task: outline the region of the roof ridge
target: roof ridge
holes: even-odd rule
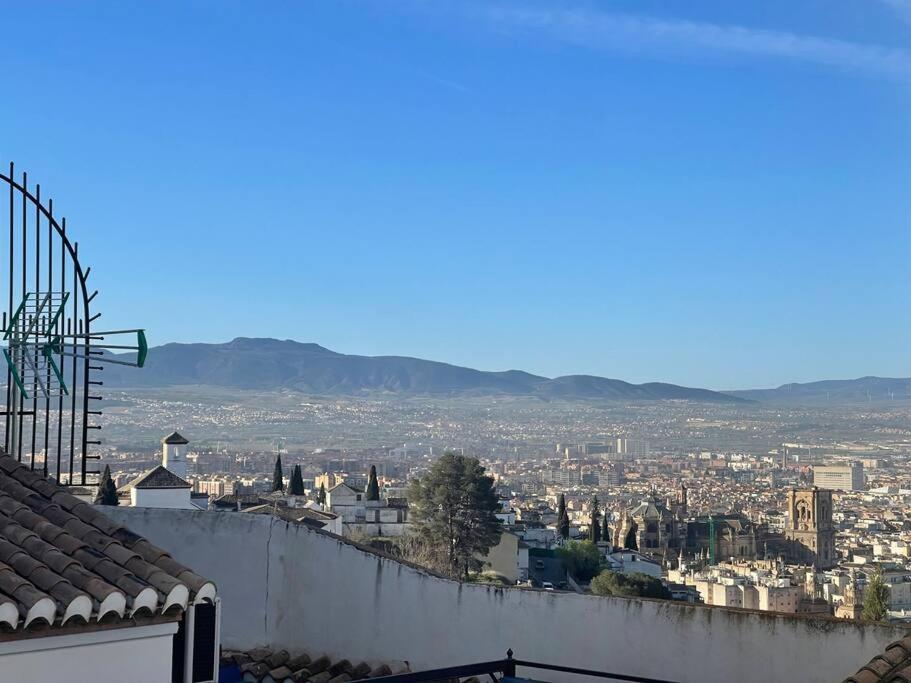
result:
[[[0,451],[0,621],[14,628],[45,622],[57,627],[80,615],[88,623],[93,615],[96,622],[113,611],[122,619],[145,609],[153,613],[170,613],[175,606],[182,610],[193,600],[215,600],[215,585],[173,559],[169,553],[107,517],[99,509],[64,490],[61,486],[8,455]],[[16,605],[19,615],[10,618],[9,601]]]

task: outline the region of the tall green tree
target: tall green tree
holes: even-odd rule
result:
[[[592,540],[585,541],[569,541],[564,547],[557,550],[557,555],[570,575],[577,580],[584,582],[590,581],[600,571],[602,563],[602,555]]]
[[[272,488],[273,492],[284,490],[284,485],[281,455],[279,454],[276,458],[273,475]]]
[[[380,501],[380,495],[377,477],[377,474],[375,465],[371,465],[366,489],[365,498],[368,501]]]
[[[325,505],[327,499],[325,485],[324,483],[321,483],[317,495],[317,503],[321,505]]]
[[[299,464],[295,464],[293,468],[289,488],[289,493],[292,495],[299,496],[304,495],[304,485],[301,468]]]
[[[412,482],[409,494],[410,501],[413,505],[418,530],[424,539],[436,549],[443,564],[452,576],[467,579],[470,571],[482,569],[482,561],[477,557],[484,555],[499,542],[502,531],[501,525],[495,514],[498,508],[498,498],[495,491],[493,478],[487,475],[477,459],[448,452],[436,461],[425,476]]]
[[[883,621],[887,619],[889,607],[889,592],[883,577],[882,570],[877,568],[868,581],[863,593],[863,599],[861,616],[864,620],[875,621]]]
[[[94,500],[95,504],[111,506],[118,506],[119,504],[116,487],[112,479],[109,466],[105,465],[99,487]]]
[[[564,539],[569,539],[569,520],[566,508],[565,498],[565,494],[561,493],[559,498],[558,507],[558,516],[557,523],[559,535]]]
[[[671,599],[671,594],[659,579],[637,572],[627,573],[620,573],[605,569],[591,581],[590,588],[594,594],[604,596],[635,597],[641,597]]]
[[[601,517],[599,500],[596,494],[592,499],[591,504],[590,529],[591,539],[595,544],[601,541],[601,530],[600,519]]]

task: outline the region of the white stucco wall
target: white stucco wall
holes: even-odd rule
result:
[[[46,683],[50,681],[91,681],[97,683],[171,683],[173,635],[177,630],[177,622],[168,623],[18,640],[0,642],[0,680],[18,683]]]
[[[191,502],[191,488],[131,488],[131,505],[135,507],[169,508],[182,509],[197,509]]]
[[[448,581],[360,550],[340,540],[266,516],[216,512],[113,508],[107,514],[175,554],[175,558],[216,581],[222,601],[222,643],[227,647],[271,646],[323,652],[352,659],[409,661],[416,669],[503,658],[506,648],[513,648],[517,658],[685,682],[732,680],[761,683],[778,680],[831,682],[843,679],[908,631],[894,627],[729,610],[665,601],[632,600],[466,584]]]

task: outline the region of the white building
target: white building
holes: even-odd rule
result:
[[[192,486],[186,479],[187,472],[186,453],[187,440],[176,431],[162,439],[162,464],[138,476],[119,489],[119,493],[128,493],[131,507],[169,508],[180,509],[199,509],[192,501]]]
[[[823,466],[819,465],[813,467],[814,486],[821,488],[848,491],[864,491],[864,475],[863,464],[859,462],[852,462],[848,464]]]
[[[343,482],[327,490],[326,507],[341,519],[344,535],[358,534],[371,537],[380,536],[400,536],[407,532],[408,525],[408,509],[406,501],[399,499],[389,499],[374,501],[365,500],[367,494]]]
[[[162,439],[162,465],[171,472],[182,479],[187,480],[187,455],[186,451],[189,441],[176,431]]]

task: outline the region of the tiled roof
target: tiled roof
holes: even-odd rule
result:
[[[170,434],[162,439],[162,443],[167,444],[189,444],[188,440],[181,435],[175,431]]]
[[[860,669],[857,673],[845,680],[845,683],[911,683],[911,635],[889,645],[883,653],[876,656],[866,665]]]
[[[293,508],[285,505],[264,504],[246,508],[242,512],[254,514],[267,514],[283,520],[307,525],[321,530],[330,522],[339,516],[335,514],[304,507]]]
[[[124,486],[121,490],[126,490],[132,488],[143,489],[156,488],[191,488],[191,485],[185,480],[170,471],[161,465],[159,465],[154,468],[138,476]]]
[[[334,661],[324,655],[312,658],[305,652],[293,653],[286,650],[273,651],[267,648],[260,648],[244,652],[225,650],[221,656],[221,667],[237,667],[237,673],[243,674],[243,680],[262,683],[346,683],[359,680],[409,672],[410,668],[407,662],[373,665],[363,662],[352,664],[347,658]]]
[[[78,499],[56,484],[7,455],[0,453],[0,624],[15,629],[41,624],[62,625],[67,623],[90,622],[177,611],[198,600],[214,600],[215,585],[177,562],[165,551],[106,517],[100,508]]]

